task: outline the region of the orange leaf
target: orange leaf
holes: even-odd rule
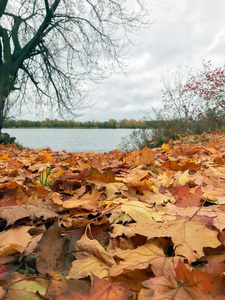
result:
[[[125,285],[124,283],[118,282],[110,283],[104,279],[100,279],[95,276],[94,275],[94,279],[93,284],[90,291],[90,295],[85,299],[90,300],[128,300],[132,294]]]
[[[210,277],[202,272],[196,270],[192,271],[186,267],[186,265],[182,261],[178,261],[178,265],[175,269],[176,277],[170,276],[165,277],[165,276],[156,277],[146,281],[142,284],[147,287],[154,291],[153,297],[150,299],[155,300],[161,299],[174,300],[186,299],[189,300],[197,300],[204,296],[208,295],[213,288],[210,282]]]
[[[115,177],[115,174],[111,171],[105,171],[102,173],[97,169],[93,167],[91,167],[89,174],[87,178],[88,179],[94,180],[101,181],[106,183],[115,182],[117,181]]]
[[[201,197],[203,194],[200,187],[199,187],[194,191],[187,186],[178,186],[174,195],[175,195],[176,202],[175,205],[179,207],[187,207],[200,206],[202,202]]]

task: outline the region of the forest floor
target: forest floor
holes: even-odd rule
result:
[[[159,148],[123,152],[116,150],[109,153],[85,153],[53,152],[50,148],[35,150],[25,148],[21,150],[14,146],[0,146],[0,299],[19,300],[55,299],[100,300],[152,299],[183,300],[188,299],[221,300],[225,298],[225,134],[215,133],[196,136],[186,136],[176,141],[170,141]]]

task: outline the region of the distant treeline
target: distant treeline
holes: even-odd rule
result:
[[[125,119],[118,121],[111,119],[108,121],[103,122],[95,121],[90,121],[80,122],[72,120],[56,120],[46,119],[42,121],[19,120],[8,119],[4,121],[3,127],[6,128],[128,128],[132,129],[141,128],[154,128],[157,121],[137,121],[133,119],[129,120]]]

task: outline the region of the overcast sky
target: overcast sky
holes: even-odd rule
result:
[[[150,19],[153,23],[149,28],[142,31],[139,35],[134,37],[137,46],[131,46],[129,54],[129,65],[126,70],[127,74],[114,75],[102,83],[88,96],[87,101],[91,103],[96,102],[95,106],[85,109],[80,113],[84,114],[76,119],[78,121],[86,121],[90,120],[101,121],[109,120],[111,118],[118,120],[125,119],[133,119],[140,120],[147,116],[154,118],[152,111],[152,106],[156,107],[160,104],[161,91],[162,87],[161,80],[163,76],[167,76],[168,71],[173,72],[186,66],[195,69],[202,67],[202,60],[211,60],[215,66],[225,64],[225,0],[145,0],[151,11],[150,15]],[[20,118],[27,119],[40,119],[29,113],[21,116]]]
[[[203,59],[210,60],[216,65],[222,65],[225,61],[225,0],[147,0],[151,13],[150,15],[151,21],[155,21],[149,29],[143,31],[140,35],[135,38],[138,46],[132,47],[129,56],[130,60],[128,70],[128,75],[114,75],[100,85],[95,92],[90,93],[89,100],[97,102],[94,106],[83,111],[83,115],[76,120],[80,121],[91,120],[103,121],[112,118],[117,120],[134,118],[138,120],[151,113],[151,108],[159,103],[162,85],[160,80],[162,76],[166,76],[168,70],[175,71],[180,67],[188,66],[194,68],[201,66]]]

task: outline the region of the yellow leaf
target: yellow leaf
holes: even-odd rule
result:
[[[29,299],[32,300],[37,300],[41,297],[37,296],[37,292],[44,297],[49,286],[49,280],[41,279],[37,278],[36,280],[28,281],[30,280],[25,280],[25,279],[9,286],[8,288],[9,290],[7,299],[27,300]]]
[[[0,160],[8,161],[12,160],[8,157],[8,153],[5,153],[1,155]]]
[[[148,208],[144,203],[137,201],[127,201],[127,200],[123,202],[121,206],[121,210],[125,212],[127,214],[134,220],[138,223],[142,223],[153,222],[153,218],[154,219],[158,221],[161,221],[161,217],[159,213],[155,212],[152,208]]]
[[[100,279],[108,276],[110,267],[105,263],[103,261],[96,257],[91,255],[87,258],[73,261],[72,266],[67,277],[65,278],[70,278],[77,279],[84,278],[88,276],[91,276],[92,273],[98,277]]]
[[[114,257],[115,256],[123,260],[124,261],[120,261],[118,265],[115,265],[110,268],[110,276],[117,276],[126,270],[145,269],[146,269],[153,260],[158,258],[164,255],[163,249],[156,244],[158,243],[152,242],[144,245],[140,246],[135,249],[131,250],[130,249],[126,250],[122,250],[118,248],[114,253]]]
[[[189,170],[187,170],[179,177],[178,182],[180,185],[184,185],[187,184],[188,180],[189,182]]]
[[[213,202],[217,201],[217,198],[218,196],[222,196],[223,194],[223,192],[219,190],[209,191],[211,190],[205,190],[205,192],[203,188],[204,195],[203,193],[202,197],[203,199],[207,199],[211,201],[215,201]]]
[[[167,143],[168,144],[164,143],[161,147],[162,150],[168,150],[170,147],[171,146]]]

